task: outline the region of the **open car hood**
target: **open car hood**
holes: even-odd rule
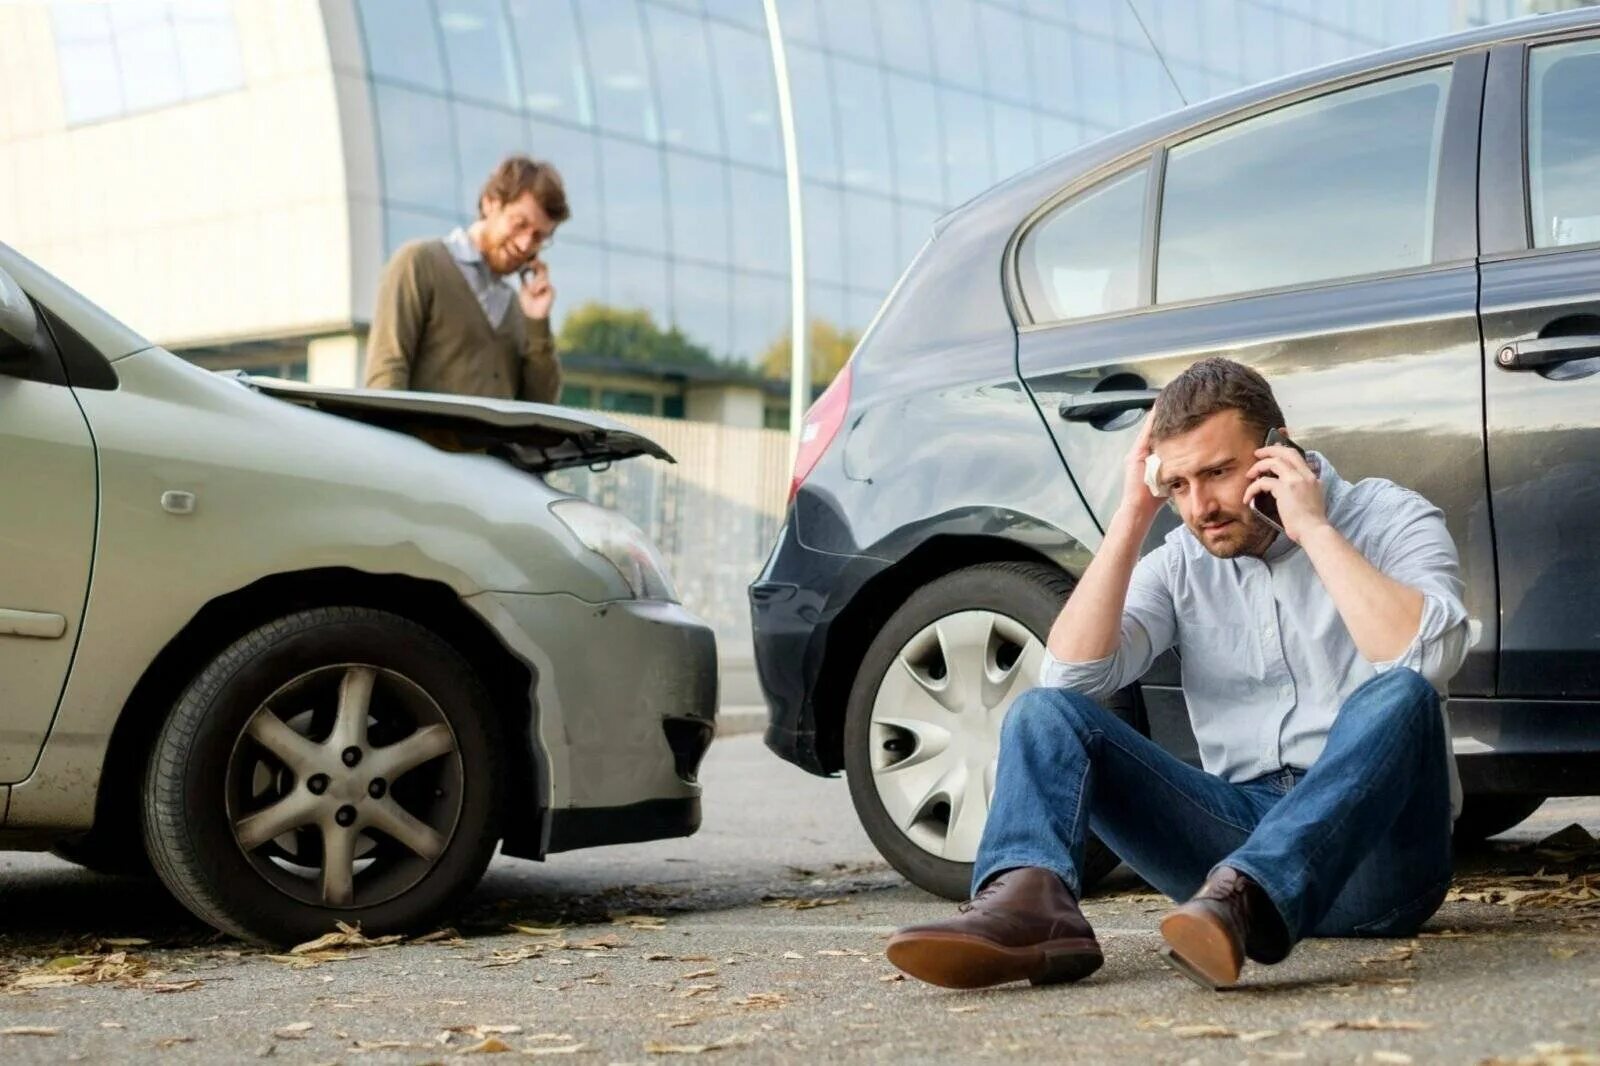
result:
[[[417,437],[449,451],[490,451],[524,470],[539,472],[602,463],[643,455],[675,463],[673,457],[653,441],[625,425],[596,412],[535,403],[432,393],[329,388],[290,380],[252,375],[241,371],[223,372],[246,387],[268,396]]]

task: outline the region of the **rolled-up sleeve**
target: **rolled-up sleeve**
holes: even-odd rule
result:
[[[1418,631],[1408,647],[1393,660],[1371,663],[1379,674],[1402,666],[1418,672],[1441,693],[1463,663],[1468,649],[1469,621],[1462,601],[1464,586],[1460,578],[1458,551],[1446,528],[1443,513],[1420,496],[1408,492],[1390,522],[1376,564],[1385,575],[1422,593],[1424,601]]]
[[[1040,686],[1065,689],[1097,699],[1102,699],[1134,682],[1148,670],[1158,655],[1172,646],[1176,637],[1176,619],[1169,582],[1170,546],[1164,545],[1142,558],[1135,568],[1125,600],[1118,645],[1112,654],[1094,661],[1079,663],[1062,662],[1047,651],[1040,675]]]

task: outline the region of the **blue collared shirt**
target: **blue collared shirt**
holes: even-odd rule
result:
[[[515,293],[497,274],[493,273],[484,261],[480,252],[464,228],[458,227],[444,238],[444,242],[472,290],[492,327],[498,328],[503,320]]]
[[[1040,684],[1103,698],[1141,678],[1161,652],[1176,646],[1182,662],[1182,687],[1204,769],[1229,781],[1244,781],[1288,767],[1309,768],[1322,752],[1332,722],[1346,697],[1369,678],[1395,667],[1408,667],[1422,674],[1441,695],[1466,656],[1469,630],[1456,550],[1440,510],[1418,494],[1381,478],[1345,483],[1325,458],[1313,452],[1330,522],[1362,555],[1388,576],[1424,594],[1420,628],[1409,647],[1393,661],[1375,663],[1362,656],[1305,551],[1281,534],[1262,557],[1213,557],[1185,526],[1169,533],[1164,543],[1139,561],[1129,584],[1116,652],[1093,662],[1065,663],[1046,653]],[[1450,761],[1452,808],[1459,812],[1460,788],[1453,757]]]

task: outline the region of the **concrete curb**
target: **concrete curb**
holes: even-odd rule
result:
[[[764,732],[768,719],[768,712],[766,706],[756,705],[722,706],[718,712],[715,736],[719,738],[731,736]]]

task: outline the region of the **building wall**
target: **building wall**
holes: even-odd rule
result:
[[[347,326],[351,319],[351,263],[347,179],[326,32],[317,0],[241,0],[211,4],[0,5],[0,235],[157,342],[176,346],[220,340],[310,333]]]

